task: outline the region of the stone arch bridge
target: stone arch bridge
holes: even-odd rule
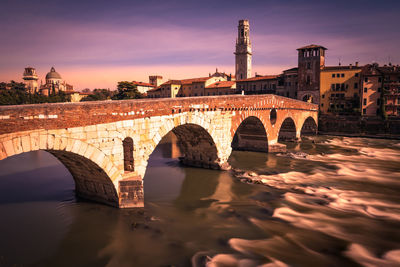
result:
[[[183,155],[182,160],[185,164],[204,168],[223,169],[229,168],[227,161],[233,149],[270,152],[279,151],[285,146],[277,142],[282,139],[298,139],[303,134],[316,133],[318,110],[317,105],[274,95],[254,95],[250,96],[233,95],[225,96],[166,99],[153,99],[72,103],[62,103],[0,107],[0,160],[21,153],[38,150],[44,150],[52,154],[66,166],[75,180],[77,196],[119,207],[140,207],[144,205],[143,180],[149,157],[163,137],[172,130],[181,144]]]

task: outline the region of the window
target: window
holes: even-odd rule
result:
[[[382,78],[380,76],[378,79],[379,84],[381,81],[382,83]]]
[[[336,84],[336,91],[339,91],[340,89],[340,84]]]
[[[354,89],[357,89],[358,87],[358,83],[354,83]]]
[[[367,99],[365,97],[363,100],[363,105],[366,105],[367,103]]]
[[[363,112],[364,116],[366,113],[366,109],[364,107]]]
[[[368,82],[368,77],[365,77],[364,81],[367,82]]]
[[[381,92],[381,87],[378,87],[378,92]]]
[[[359,75],[359,73],[355,73],[355,77],[358,77]]]
[[[367,92],[367,88],[365,86],[364,91],[365,92]]]
[[[322,97],[324,100],[325,95],[323,93]]]
[[[321,107],[325,106],[323,105],[325,104],[321,103]]]
[[[335,74],[332,74],[332,78],[335,78]]]
[[[307,69],[311,69],[311,65],[308,61],[307,65]]]
[[[380,99],[377,99],[377,105],[380,105]]]
[[[345,76],[343,72],[341,75],[341,77],[344,77]]]
[[[311,84],[310,77],[308,74],[307,79],[306,81],[307,85]]]
[[[334,90],[335,88],[335,84],[331,84],[331,90]]]
[[[337,72],[336,77],[338,77],[339,79],[340,75],[339,72],[338,74]]]

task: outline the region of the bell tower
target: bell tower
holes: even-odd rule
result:
[[[252,54],[250,38],[249,33],[250,29],[249,28],[249,20],[240,20],[238,27],[238,36],[236,41],[235,62],[235,70],[236,80],[240,80],[250,78],[251,76],[252,58]]]
[[[38,92],[38,76],[37,76],[35,68],[31,67],[27,67],[24,72],[23,75],[23,79],[27,89],[29,93],[33,94]]]

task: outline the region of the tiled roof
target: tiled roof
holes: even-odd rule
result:
[[[253,81],[268,80],[277,79],[278,77],[278,75],[268,75],[264,76],[261,76],[249,78],[247,79],[237,80],[237,82],[242,82]]]
[[[350,66],[346,65],[348,66],[325,66],[322,70],[322,71],[326,71],[343,70],[355,70],[363,68],[359,66]]]
[[[147,93],[152,92],[160,91],[162,89],[160,87],[156,87],[158,88],[151,89],[147,91]]]
[[[214,83],[210,85],[209,84],[206,88],[208,89],[213,88],[230,88],[237,82],[233,81],[219,81]]]
[[[326,50],[328,49],[324,47],[319,45],[314,44],[310,44],[312,45],[308,45],[303,47],[301,47],[296,50],[310,49],[317,48],[321,48],[325,50]]]
[[[185,79],[181,80],[181,83],[184,84],[189,84],[199,82],[206,82],[207,80],[213,78],[211,77],[201,77],[199,78]]]
[[[138,86],[144,86],[151,87],[155,87],[153,84],[147,83],[142,82],[132,81],[132,83]]]
[[[294,67],[294,68],[287,69],[282,72],[297,71],[298,71],[298,67]]]

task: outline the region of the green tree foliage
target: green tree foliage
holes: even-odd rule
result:
[[[98,101],[110,99],[111,99],[112,96],[113,98],[114,92],[107,89],[94,89],[91,95],[89,95],[83,98],[81,101]]]
[[[26,91],[25,83],[19,83],[12,81],[9,83],[0,82],[0,105],[15,105],[26,104],[45,103],[66,102],[70,102],[70,96],[62,92],[57,93],[53,93],[49,96],[46,96],[38,94],[31,94]]]
[[[137,90],[137,86],[131,82],[125,81],[120,81],[122,82],[118,82],[118,92],[111,98],[115,100],[130,99],[134,99],[141,98],[143,97],[141,93]]]

